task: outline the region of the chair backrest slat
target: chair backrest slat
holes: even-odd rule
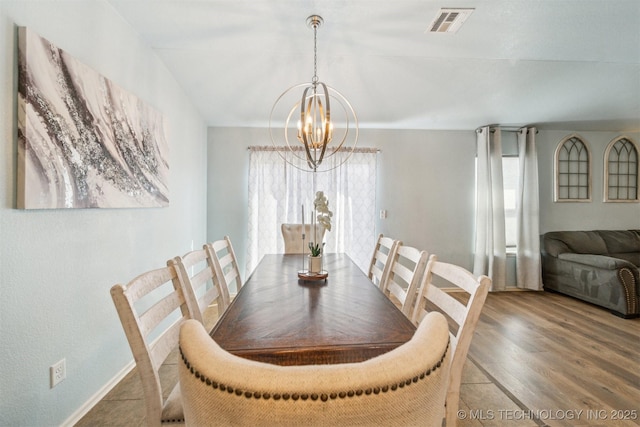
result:
[[[168,356],[175,348],[175,343],[179,336],[180,327],[184,319],[178,318],[168,327],[165,332],[150,344],[149,348],[155,369],[158,370]]]
[[[209,268],[205,268],[197,273],[191,277],[191,282],[194,286],[194,288],[199,286],[205,283],[210,280],[213,283],[214,272],[210,269]]]
[[[439,262],[434,262],[432,268],[432,273],[453,284],[454,284],[467,292],[471,294],[475,292],[478,286],[478,279],[470,272],[463,268],[453,268],[450,264]]]
[[[128,299],[134,302],[158,288],[158,283],[164,284],[172,280],[175,276],[175,270],[166,270],[161,268],[144,273],[135,278],[127,285],[125,294]]]
[[[139,315],[139,319],[141,330],[145,338],[162,322],[172,313],[179,309],[184,302],[184,298],[176,292],[172,292],[167,295],[154,304],[147,310],[143,313]]]
[[[369,272],[369,276],[370,280],[375,278],[374,284],[378,285],[381,281],[377,279],[382,277],[383,273],[383,269],[382,269],[377,265],[372,265],[370,268]],[[384,261],[386,264],[386,259]]]
[[[219,260],[222,265],[229,266],[233,260],[232,256],[229,252],[225,255],[220,257]]]
[[[207,258],[207,254],[206,251],[200,250],[192,250],[181,257],[183,262],[187,266],[193,266],[198,263],[202,262],[206,262]]]
[[[413,278],[414,274],[413,273],[413,269],[409,269],[409,268],[401,264],[395,265],[393,270],[394,274],[393,281],[398,282],[397,279],[400,278],[406,283],[410,283]]]
[[[216,287],[211,287],[202,295],[198,302],[198,306],[201,313],[203,313],[210,305],[210,301],[218,300],[220,297],[220,293]],[[218,304],[218,315],[220,315],[224,312],[225,308],[223,304]]]
[[[459,301],[454,298],[449,294],[434,286],[429,286],[426,291],[425,298],[437,306],[456,322],[459,325],[463,324],[468,312],[467,311],[467,307]]]
[[[226,273],[224,277],[227,283],[230,283],[234,281],[238,276],[238,272],[234,269],[232,269]]]

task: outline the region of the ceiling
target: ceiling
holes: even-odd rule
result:
[[[320,80],[339,90],[353,105],[362,128],[460,130],[491,124],[510,126],[533,124],[542,129],[640,131],[640,1],[636,0],[387,0],[251,0],[107,0],[110,5],[125,19],[166,65],[210,126],[267,127],[272,106],[279,95],[292,85],[310,81],[313,75],[313,31],[306,26],[306,17],[316,13],[325,20],[318,32],[318,75]],[[430,33],[425,31],[441,8],[469,8],[475,9],[457,33]]]

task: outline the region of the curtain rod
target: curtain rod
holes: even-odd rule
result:
[[[527,132],[529,132],[529,128],[535,128],[536,130],[536,134],[538,133],[538,129],[533,126],[528,126],[528,125],[516,127],[514,126],[505,126],[503,127],[499,125],[489,125],[490,131],[491,133],[495,133],[496,129],[496,128],[500,128],[501,131],[508,132],[518,133],[519,132],[523,129],[527,129]],[[484,127],[480,127],[476,129],[476,133],[481,133],[483,128]]]
[[[304,151],[304,147],[300,146],[301,147],[295,146],[290,148],[286,146],[280,146],[276,147],[272,146],[248,146],[246,150],[267,151],[281,151],[285,150]],[[354,153],[376,153],[381,152],[381,149],[369,147],[355,147],[353,150]],[[350,150],[352,149],[342,148],[337,151],[342,152],[352,151]]]

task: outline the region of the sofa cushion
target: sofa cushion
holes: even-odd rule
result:
[[[555,232],[549,232],[544,235],[544,250],[550,255],[556,257],[560,254],[568,252],[584,254],[591,254],[602,255],[608,253],[606,243],[597,231],[559,231]]]
[[[640,252],[640,235],[632,231],[618,230],[620,231],[608,230],[600,230],[598,233],[605,243],[609,254],[632,253],[636,252],[636,253]]]

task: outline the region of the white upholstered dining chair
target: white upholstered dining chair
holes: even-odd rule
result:
[[[433,313],[424,318],[411,340],[397,348],[380,356],[358,363],[291,366],[281,366],[249,360],[228,353],[214,342],[199,322],[187,321],[181,329],[179,375],[183,396],[186,424],[196,426],[270,426],[274,425],[291,426],[409,426],[440,426],[444,415],[444,404],[450,360],[449,338],[445,317],[438,313]]]
[[[387,283],[386,279],[390,271],[391,265],[390,259],[392,260],[395,254],[397,247],[400,242],[398,241],[380,234],[378,237],[373,253],[368,272],[368,278],[376,285],[380,287],[382,291],[386,291],[381,287],[386,285]]]
[[[455,427],[458,417],[457,413],[459,405],[461,378],[463,369],[474,332],[491,284],[491,279],[485,275],[477,277],[462,267],[453,264],[437,261],[437,255],[430,255],[421,283],[418,296],[412,316],[413,323],[417,324],[430,313],[437,311],[443,313],[452,322],[450,335],[453,355],[446,401],[446,427]],[[455,298],[432,283],[434,279],[440,281],[439,286],[454,287],[463,298]]]
[[[213,260],[215,272],[217,277],[220,282],[220,287],[228,293],[231,289],[233,283],[236,293],[240,290],[243,283],[241,277],[238,262],[229,236],[225,236],[224,238],[205,245],[205,250],[209,251],[209,257]]]
[[[215,272],[215,267],[211,252],[206,249],[208,245],[204,245],[202,249],[191,251],[182,256],[178,256],[168,261],[167,265],[175,266],[177,275],[188,302],[195,306],[193,317],[202,322],[209,331],[214,325],[216,320],[226,309],[229,303],[229,293],[223,281],[219,280]],[[215,310],[211,306],[213,302],[216,302]]]
[[[417,295],[418,287],[427,262],[428,255],[427,251],[419,250],[413,247],[403,245],[402,242],[398,242],[396,249],[392,257],[388,262],[391,262],[390,270],[386,278],[385,282],[381,287],[384,293],[396,303],[400,305],[401,311],[409,318],[410,318]]]
[[[305,224],[304,229],[305,237],[304,242],[302,238],[303,228],[302,224],[281,224],[281,231],[285,247],[284,250],[284,254],[301,254],[309,252],[308,245],[311,242],[315,242],[313,234],[313,226],[310,224]],[[322,242],[324,237],[325,231],[324,227],[318,224],[316,226],[317,241]]]
[[[167,424],[180,425],[184,424],[181,393],[179,385],[175,386],[165,399],[167,393],[163,391],[159,375],[159,369],[170,353],[177,348],[180,327],[183,322],[193,316],[177,277],[175,266],[168,266],[143,273],[132,280],[126,285],[118,284],[111,287],[111,294],[126,336],[135,359],[137,370],[142,384],[146,411],[146,422],[148,426],[158,426]]]

